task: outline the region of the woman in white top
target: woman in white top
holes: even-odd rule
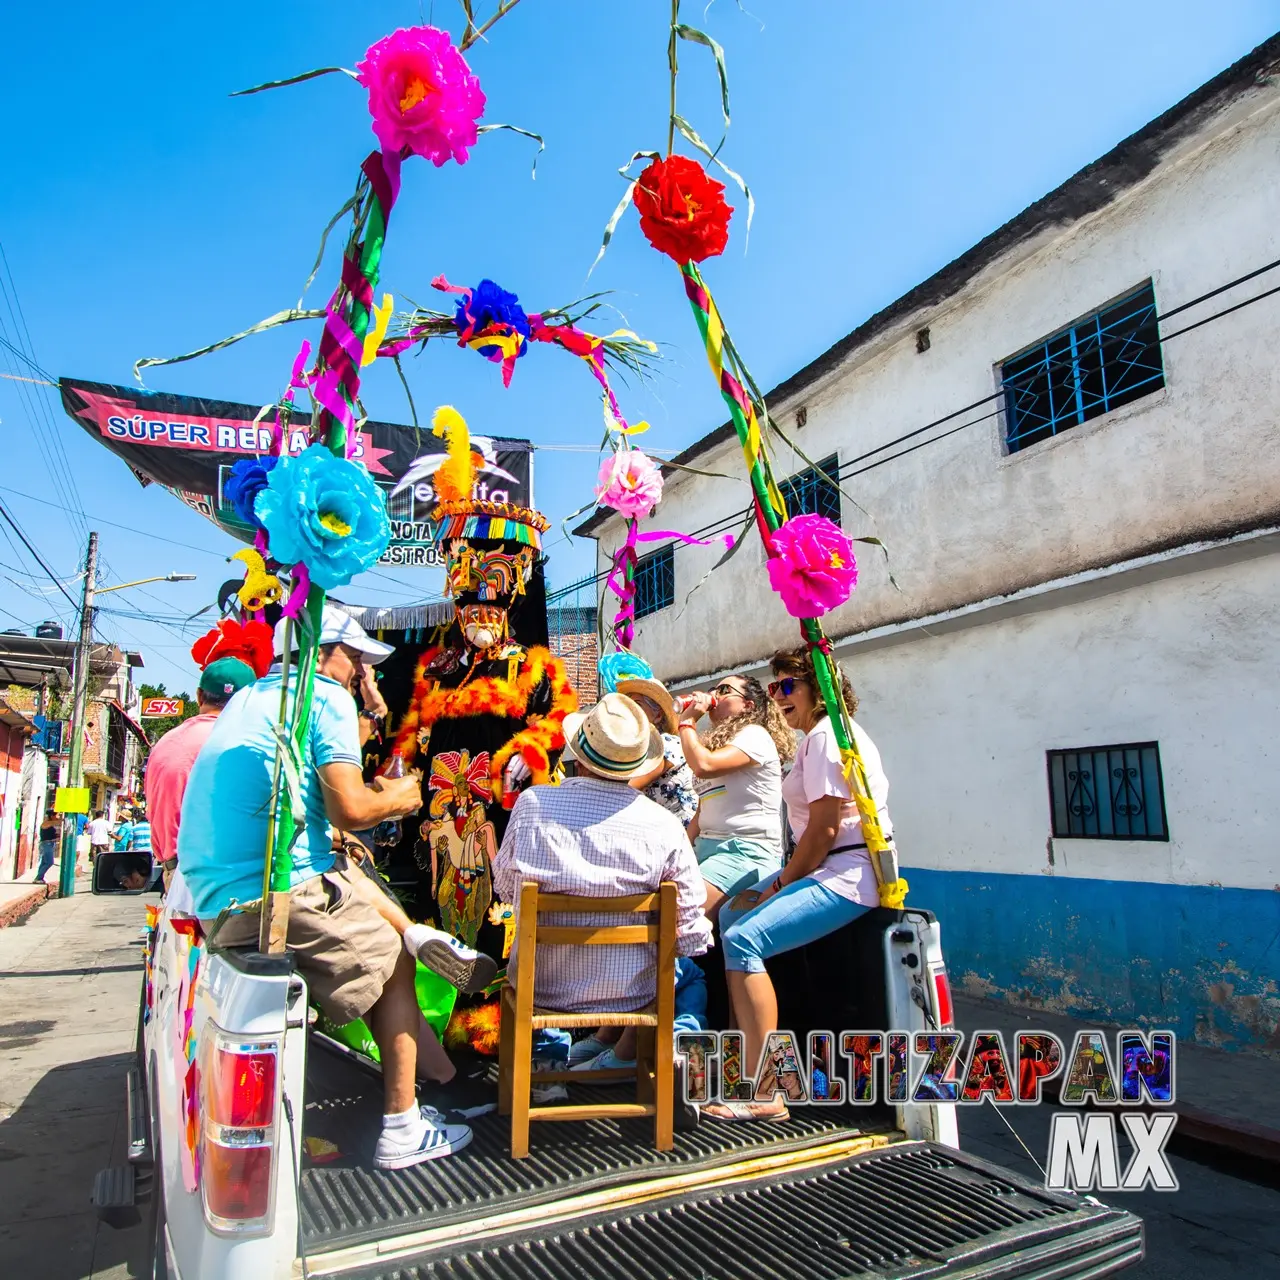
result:
[[[706,914],[713,919],[723,900],[779,872],[782,864],[782,765],[795,754],[795,736],[759,682],[750,676],[726,676],[715,688],[715,706],[708,694],[698,693],[680,718],[679,731],[684,757],[698,781],[699,808],[689,830],[707,889]],[[699,738],[694,725],[705,710],[712,728]]]
[[[796,845],[790,859],[778,874],[737,895],[721,909],[720,926],[730,998],[736,1026],[743,1031],[746,1069],[753,1071],[769,1034],[777,1029],[777,998],[764,964],[768,957],[800,947],[841,928],[878,903],[878,887],[861,829],[861,821],[844,774],[838,744],[820,695],[810,650],[804,646],[776,654],[771,665],[776,677],[768,692],[792,729],[806,733],[781,792]],[[876,746],[856,724],[852,727],[866,770],[868,786],[886,836],[892,831],[886,806],[888,785]],[[784,1100],[765,1103],[729,1103],[703,1108],[704,1114],[721,1119],[783,1119],[788,1115]],[[852,716],[858,701],[848,680],[841,674],[842,693]]]

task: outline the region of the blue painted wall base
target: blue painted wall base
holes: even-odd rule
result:
[[[953,986],[959,993],[1106,1022],[1173,1029],[1182,1038],[1226,1049],[1280,1049],[1280,892],[1032,875],[990,874],[903,868],[910,885],[908,904],[934,911],[943,926],[942,941]]]

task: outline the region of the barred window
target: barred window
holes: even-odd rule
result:
[[[641,618],[672,605],[675,597],[674,544],[669,544],[638,559],[634,580],[635,590],[634,602],[636,619]]]
[[[1053,836],[1079,839],[1168,841],[1168,833],[1158,743],[1144,743],[1048,751],[1047,758]]]
[[[1165,385],[1154,289],[1149,281],[1132,294],[1002,362],[1001,384],[1004,395],[1005,437],[1008,453],[1016,452],[1158,390]]]
[[[780,482],[779,487],[785,502],[789,516],[801,514],[815,514],[823,516],[839,524],[841,520],[840,492],[837,486],[839,479],[839,463],[837,454],[832,454],[815,465]]]

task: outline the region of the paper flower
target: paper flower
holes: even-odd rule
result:
[[[402,153],[407,150],[431,160],[438,168],[451,158],[464,164],[478,136],[476,122],[485,109],[485,98],[478,81],[446,32],[428,25],[398,30],[371,46],[357,68],[359,82],[368,89],[373,128],[384,151]]]
[[[767,564],[770,584],[780,597],[789,614],[797,618],[816,618],[847,601],[857,582],[857,569],[851,540],[833,521],[821,516],[805,514],[793,517],[773,533],[772,542],[774,552]]]
[[[327,591],[345,585],[356,574],[373,566],[389,544],[390,528],[384,497],[363,466],[333,455],[326,447],[314,444],[295,459],[283,460],[270,474],[267,487],[259,493],[254,509],[269,537],[271,555],[282,564],[304,563],[313,582]]]
[[[234,463],[223,485],[223,497],[231,504],[240,518],[247,524],[254,527],[261,527],[254,511],[254,504],[259,493],[267,486],[269,473],[276,466],[277,458],[272,456],[244,459]]]
[[[599,689],[601,695],[616,692],[618,682],[627,679],[650,679],[654,676],[651,666],[642,658],[635,654],[623,651],[604,655],[598,659]]]
[[[602,462],[595,491],[597,504],[611,508],[628,518],[645,518],[662,498],[663,481],[658,465],[639,449],[617,450]]]
[[[469,340],[494,325],[498,325],[529,338],[530,324],[516,294],[505,290],[491,280],[484,279],[457,304],[456,321],[461,338]]]
[[[723,252],[728,240],[728,225],[733,210],[723,199],[724,184],[710,178],[700,164],[684,156],[672,155],[663,160],[656,160],[643,171],[634,190],[634,202],[640,217],[641,230],[652,246],[682,264],[691,260],[697,262]]]
[[[242,623],[232,619],[223,619],[211,630],[196,641],[191,648],[192,658],[202,670],[215,661],[227,658],[239,659],[252,668],[256,676],[260,678],[265,675],[271,664],[273,649],[273,631],[265,622],[252,620]]]

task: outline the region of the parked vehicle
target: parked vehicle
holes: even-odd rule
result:
[[[454,1156],[390,1174],[373,1170],[370,1158],[381,1109],[381,1083],[364,1065],[309,1026],[307,988],[289,958],[196,944],[184,922],[160,911],[151,934],[140,1018],[138,1065],[129,1072],[130,1164],[99,1174],[94,1197],[108,1222],[151,1221],[154,1276],[196,1280],[276,1280],[309,1275],[557,1280],[608,1274],[618,1279],[700,1275],[725,1280],[780,1273],[795,1276],[1102,1277],[1143,1257],[1142,1223],[1131,1214],[1053,1192],[960,1151],[952,1105],[796,1107],[786,1123],[714,1123],[677,1133],[674,1151],[656,1152],[651,1128],[632,1121],[537,1125],[528,1159],[509,1159],[507,1120],[492,1114],[473,1120],[474,1142]],[[831,938],[780,958],[776,976],[785,1026],[922,1030],[950,1025],[950,999],[937,922],[926,910],[876,910]],[[837,962],[860,980],[835,987],[821,978]]]

